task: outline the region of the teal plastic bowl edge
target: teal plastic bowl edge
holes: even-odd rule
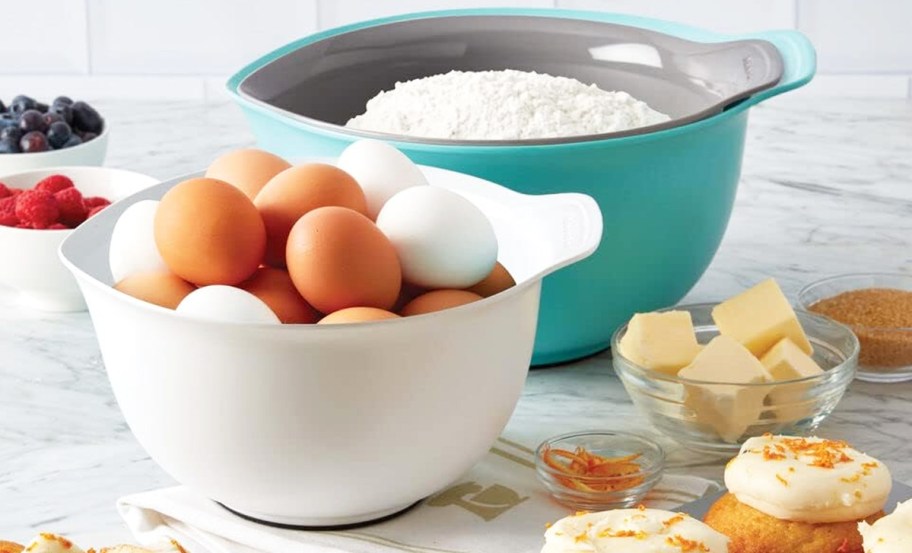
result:
[[[813,78],[816,70],[816,54],[812,44],[802,33],[792,30],[776,30],[738,34],[723,34],[673,22],[618,13],[579,10],[520,8],[483,8],[479,9],[460,9],[419,12],[363,21],[314,33],[274,50],[246,65],[228,79],[226,86],[228,92],[244,109],[274,117],[276,112],[248,100],[239,93],[240,83],[253,72],[268,63],[303,46],[334,36],[364,28],[397,22],[429,18],[483,15],[507,15],[569,18],[605,22],[644,28],[699,42],[719,42],[749,39],[767,40],[778,49],[783,60],[783,76],[775,86],[762,91],[727,109],[721,114],[688,124],[653,133],[608,139],[614,143],[659,140],[678,134],[691,132],[705,126],[717,124],[720,118],[732,117],[767,99],[805,85]],[[462,151],[478,154],[491,153],[495,151],[499,154],[528,152],[537,148],[590,148],[600,140],[560,144],[504,146],[458,146]],[[349,137],[353,135],[307,125],[299,121],[291,120],[285,124],[306,128],[309,132],[333,138]],[[408,146],[413,150],[433,151],[453,146],[413,143]]]

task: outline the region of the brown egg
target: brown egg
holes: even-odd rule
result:
[[[399,295],[392,309],[393,312],[398,312],[413,299],[429,291],[425,288],[403,281]]]
[[[156,211],[154,222],[154,238],[159,251],[165,263],[173,273],[197,285],[223,284],[234,285],[250,277],[262,261],[266,243],[266,233],[264,224],[252,202],[238,189],[220,180],[205,178],[194,178],[178,184],[164,195]]]
[[[370,307],[349,307],[335,312],[323,318],[318,324],[341,324],[383,320],[388,319],[401,318],[396,314],[386,310]]]
[[[270,180],[259,193],[254,202],[264,221],[267,231],[267,245],[266,262],[274,267],[286,267],[285,251],[288,235],[292,227],[301,216],[316,208],[328,206],[336,206],[345,207],[363,214],[367,213],[366,201],[363,191],[355,180],[346,172],[331,165],[316,163],[312,163],[292,167],[283,171]]]
[[[253,276],[239,285],[239,287],[256,296],[265,303],[278,317],[283,324],[310,324],[315,323],[323,316],[318,312],[299,294],[287,272],[283,270],[264,266],[257,269]]]
[[[114,288],[135,298],[163,307],[176,310],[177,305],[189,294],[196,289],[192,284],[167,271],[154,271],[129,275],[116,284]]]
[[[301,217],[293,227],[287,241],[288,271],[297,289],[308,302],[323,313],[330,313],[350,307],[373,307],[389,310],[398,297],[401,284],[401,269],[395,249],[383,233],[365,215],[344,207],[331,206],[318,208]]]
[[[481,281],[473,286],[465,289],[484,297],[489,297],[510,288],[516,284],[513,278],[502,264],[497,261],[491,273]]]
[[[403,316],[411,316],[429,313],[459,306],[483,299],[480,295],[464,290],[445,289],[432,291],[419,296],[407,304],[399,313]]]
[[[255,149],[241,149],[226,153],[218,157],[208,168],[205,177],[224,181],[240,189],[252,201],[269,180],[282,171],[288,168],[292,165],[280,157],[266,151]]]

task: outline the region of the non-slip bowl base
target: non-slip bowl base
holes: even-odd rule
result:
[[[307,517],[297,518],[283,518],[279,520],[268,520],[259,515],[253,515],[238,511],[218,501],[216,503],[231,513],[249,521],[268,526],[284,529],[308,531],[341,530],[358,528],[383,522],[399,516],[409,511],[420,503],[423,499],[405,506],[398,506],[388,510],[384,510],[359,516],[345,517],[311,518]]]

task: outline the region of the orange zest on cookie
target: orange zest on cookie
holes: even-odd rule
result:
[[[704,543],[696,540],[689,540],[677,534],[666,538],[666,543],[674,547],[678,547],[683,553],[709,552],[711,550]]]
[[[629,538],[644,539],[648,536],[645,531],[640,530],[636,531],[632,530],[623,530],[613,531],[609,528],[599,532],[598,537],[601,538]]]
[[[809,466],[831,469],[840,463],[847,463],[854,460],[844,451],[850,447],[845,441],[837,440],[823,440],[818,442],[810,441],[804,438],[783,438],[778,443],[765,445],[762,452],[764,460],[777,460],[786,459],[786,452],[791,452],[796,458],[800,456],[810,457]]]
[[[640,474],[641,467],[636,461],[640,454],[609,458],[595,454],[583,448],[578,448],[574,451],[560,449],[546,448],[541,453],[543,463],[559,474],[554,475],[555,480],[567,488],[583,491],[602,492],[622,490],[637,486],[643,482],[643,478]]]
[[[684,520],[684,514],[678,514],[662,522],[663,526],[667,528]]]

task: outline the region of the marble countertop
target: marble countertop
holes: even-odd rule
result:
[[[806,282],[831,274],[858,271],[912,272],[912,104],[906,101],[781,98],[752,110],[742,178],[732,220],[716,259],[685,301],[714,301],[730,295],[767,276],[775,276],[792,295]],[[152,462],[131,434],[113,398],[87,314],[46,314],[17,307],[11,294],[0,290],[0,539],[27,540],[38,531],[53,531],[100,544],[129,539],[113,505],[123,495],[174,483]],[[253,143],[239,111],[228,103],[110,103],[97,105],[113,128],[108,164],[165,178],[201,169],[221,151]],[[570,365],[531,372],[523,395],[506,433],[530,446],[555,433],[591,428],[648,429],[613,373],[608,352]],[[855,382],[833,415],[823,425],[819,434],[848,440],[887,463],[898,480],[912,484],[912,382],[890,386]],[[721,479],[723,461],[669,445],[670,469]]]

